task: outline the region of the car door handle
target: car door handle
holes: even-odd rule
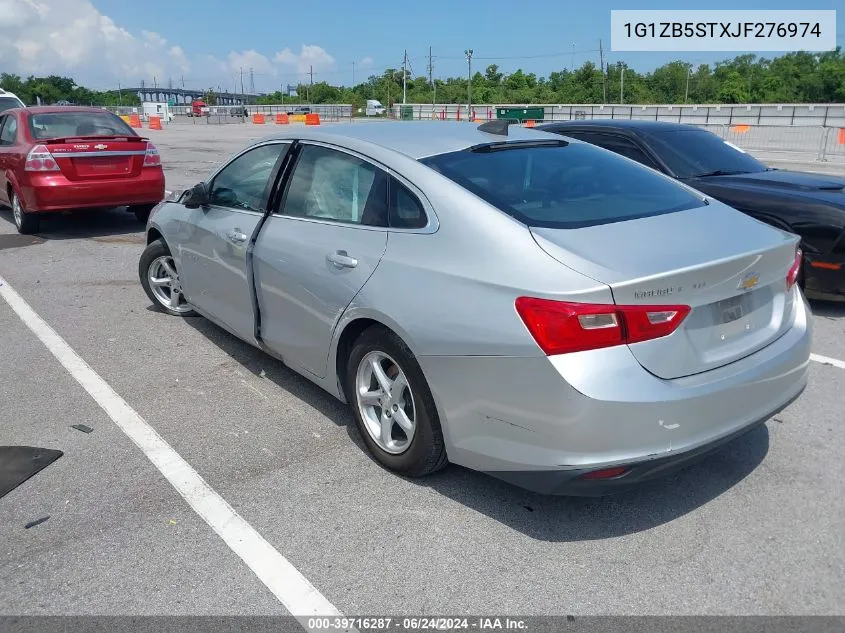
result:
[[[248,238],[248,236],[240,231],[240,229],[236,228],[228,231],[226,235],[230,241],[237,243],[241,243],[245,242]]]
[[[358,263],[358,259],[348,256],[347,251],[341,250],[327,255],[327,260],[334,265],[343,268],[355,268]]]

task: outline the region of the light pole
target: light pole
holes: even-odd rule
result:
[[[471,62],[473,53],[473,49],[466,49],[465,54],[468,65],[468,105],[467,114],[468,120],[471,120],[472,89],[471,83],[472,79],[471,70]]]
[[[692,64],[688,64],[687,69],[688,71],[686,77],[686,81],[685,96],[684,103],[687,104],[689,91],[689,84],[692,68]]]

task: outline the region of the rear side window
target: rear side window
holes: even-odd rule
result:
[[[135,131],[121,119],[108,111],[91,112],[87,111],[77,112],[68,111],[64,112],[41,113],[31,114],[29,118],[29,124],[30,132],[35,139],[81,136],[136,136]]]
[[[6,115],[4,123],[0,132],[0,144],[5,145],[11,145],[15,144],[17,136],[17,120],[15,116],[11,115]]]
[[[703,206],[704,200],[679,184],[642,166],[584,143],[533,145],[509,143],[502,149],[486,149],[467,150],[428,157],[421,161],[526,225],[534,227],[563,228],[579,228],[665,214]]]
[[[390,228],[409,229],[416,229],[425,227],[427,223],[427,217],[420,201],[409,189],[395,178],[391,177],[389,187],[390,202],[389,207],[389,224]]]

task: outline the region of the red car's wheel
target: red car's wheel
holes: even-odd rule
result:
[[[31,234],[38,231],[40,222],[38,217],[25,211],[19,197],[16,192],[12,192],[11,201],[12,213],[16,227],[19,233],[24,234]]]

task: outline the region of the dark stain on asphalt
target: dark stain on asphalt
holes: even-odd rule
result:
[[[127,280],[123,279],[103,279],[101,280],[91,280],[75,282],[74,285],[85,286],[115,286],[120,287],[133,286],[138,284],[138,279],[132,279]]]
[[[122,235],[115,235],[99,236],[91,238],[95,241],[103,243],[114,243],[119,244],[123,243],[138,244],[145,244],[146,240],[146,236],[143,234],[126,234]]]
[[[24,247],[43,243],[45,241],[43,238],[33,235],[11,234],[0,235],[0,250]]]

